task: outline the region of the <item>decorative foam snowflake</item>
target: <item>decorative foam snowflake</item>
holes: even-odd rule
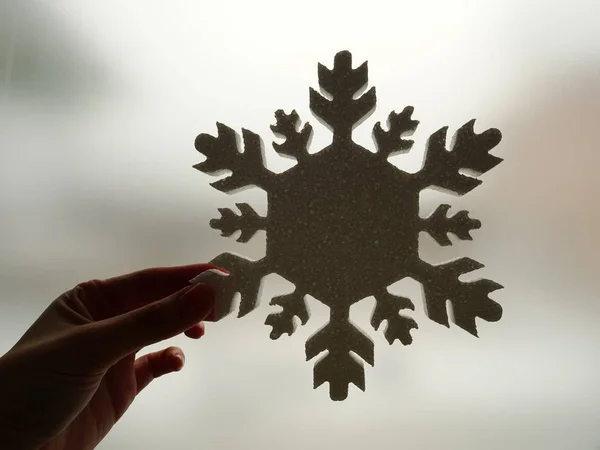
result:
[[[424,165],[417,174],[404,173],[387,160],[391,154],[410,151],[414,141],[402,137],[414,132],[419,122],[411,118],[413,107],[389,114],[387,131],[378,122],[373,129],[376,151],[371,152],[352,141],[352,129],[375,108],[376,100],[375,87],[356,98],[356,94],[368,83],[367,62],[353,70],[350,52],[340,52],[335,56],[333,70],[318,64],[319,85],[331,98],[310,89],[310,107],[313,113],[330,127],[334,136],[331,144],[313,155],[307,151],[313,128],[307,123],[302,127],[296,110],[288,114],[278,109],[272,131],[286,140],[282,143],[272,143],[276,153],[297,159],[297,164],[279,175],[265,169],[260,137],[250,131],[243,129],[243,152],[239,151],[237,134],[230,128],[217,122],[218,137],[202,134],[197,137],[194,147],[208,159],[193,167],[208,174],[230,171],[231,175],[212,184],[218,191],[229,192],[249,186],[258,186],[268,193],[268,217],[260,217],[247,203],[237,204],[240,215],[227,208],[219,209],[222,218],[212,220],[210,225],[227,237],[241,230],[238,242],[248,242],[258,230],[266,230],[266,255],[256,262],[229,253],[221,254],[210,262],[231,272],[222,290],[219,318],[231,312],[233,296],[240,292],[239,318],[257,308],[261,279],[273,271],[296,285],[293,293],[273,298],[270,304],[282,307],[281,311],[269,315],[265,323],[272,328],[271,339],[295,332],[295,316],[304,325],[310,319],[304,296],[311,295],[330,308],[330,321],[306,341],[306,360],[327,352],[314,366],[314,388],[329,381],[331,399],[340,401],[347,397],[350,382],[365,391],[364,365],[349,352],[374,365],[374,343],[349,320],[350,305],[373,295],[377,302],[370,322],[376,331],[386,321],[384,335],[391,345],[396,339],[406,346],[412,342],[411,329],[418,328],[414,320],[399,311],[415,309],[411,300],[388,293],[387,287],[408,276],[423,284],[427,317],[440,324],[449,326],[446,300],[452,303],[453,323],[477,337],[475,317],[488,321],[498,321],[502,315],[502,307],[487,296],[502,286],[490,280],[458,281],[459,276],[484,266],[468,257],[433,266],[419,259],[418,234],[425,230],[442,246],[451,245],[448,232],[463,240],[471,240],[470,231],[480,227],[480,222],[469,217],[466,210],[448,218],[449,205],[441,205],[428,219],[419,218],[419,192],[433,185],[463,196],[482,182],[460,172],[464,169],[481,174],[493,168],[503,160],[488,153],[502,140],[500,131],[493,128],[476,135],[473,120],[459,128],[450,149],[446,149],[447,126],[432,134],[427,145]]]

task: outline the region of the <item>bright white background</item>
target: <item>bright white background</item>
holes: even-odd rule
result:
[[[483,186],[461,199],[428,192],[423,195],[422,216],[443,201],[468,210],[484,223],[473,241],[439,250],[427,236],[422,239],[422,256],[435,263],[466,254],[487,264],[480,274],[506,286],[493,297],[504,306],[504,318],[496,324],[479,323],[480,339],[427,321],[420,307],[414,314],[420,326],[410,347],[391,346],[369,327],[370,300],[356,306],[352,319],[371,334],[376,344],[376,366],[367,370],[367,393],[353,389],[345,403],[330,402],[326,386],[312,391],[312,363],[304,362],[304,341],[326,321],[326,309],[313,300],[311,322],[292,337],[273,342],[264,323],[270,296],[290,291],[290,284],[274,275],[266,280],[263,305],[250,316],[209,326],[201,342],[173,339],[187,354],[186,370],[155,382],[136,402],[99,449],[364,449],[571,449],[595,449],[600,447],[600,281],[597,275],[600,143],[600,3],[593,1],[325,1],[283,2],[279,1],[27,0],[1,0],[0,17],[0,352],[6,351],[53,298],[76,283],[148,267],[205,261],[226,250],[257,258],[264,252],[264,233],[245,246],[221,237],[207,226],[218,208],[250,200],[259,212],[267,211],[263,192],[247,191],[233,198],[209,188],[210,178],[190,168],[201,159],[192,146],[198,132],[216,132],[216,120],[258,132],[269,145],[274,110],[294,108],[315,126],[314,150],[328,142],[327,130],[308,114],[308,87],[316,87],[316,62],[330,65],[337,50],[352,50],[357,65],[369,59],[370,83],[377,86],[379,110],[354,134],[360,144],[371,147],[370,129],[391,110],[413,104],[419,125],[414,153],[395,161],[412,170],[418,169],[427,135],[447,124],[451,130],[476,117],[476,131],[498,126],[505,137],[495,153],[506,161],[485,176]],[[395,289],[420,303],[417,283],[403,283]],[[267,147],[268,163],[275,171],[290,166]]]

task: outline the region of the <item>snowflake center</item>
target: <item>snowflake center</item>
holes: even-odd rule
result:
[[[415,223],[418,218],[418,194],[409,188],[407,176],[389,163],[355,144],[341,148],[334,144],[312,158],[307,164],[296,166],[282,176],[279,182],[268,198],[270,225],[267,237],[267,257],[273,262],[275,271],[293,283],[308,286],[309,293],[328,305],[330,298],[338,305],[341,300],[337,297],[344,296],[349,305],[372,294],[397,280],[400,272],[407,267],[406,261],[417,257],[417,237]],[[285,229],[277,224],[287,224]]]

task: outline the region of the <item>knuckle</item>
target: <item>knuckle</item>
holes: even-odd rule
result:
[[[101,290],[101,281],[96,279],[85,281],[77,284],[73,289],[74,292],[86,295],[91,295],[99,293]]]

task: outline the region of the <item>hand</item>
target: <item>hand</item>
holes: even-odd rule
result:
[[[190,285],[189,280],[200,273],[214,267],[207,265],[192,265],[179,267],[150,269],[102,281],[84,282],[56,299],[10,351],[0,359],[0,448],[7,450],[52,449],[93,449],[125,412],[135,398],[154,378],[182,369],[185,358],[181,349],[174,347],[136,358],[135,354],[144,347],[175,336],[183,332],[190,338],[200,338],[204,332],[202,320],[210,320],[214,304],[213,291],[204,284]]]

